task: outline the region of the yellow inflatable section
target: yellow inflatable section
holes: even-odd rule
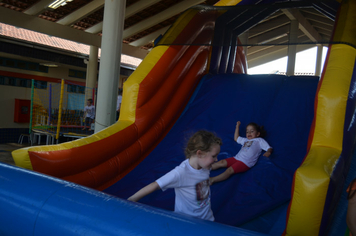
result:
[[[343,149],[344,125],[347,100],[349,95],[350,85],[355,64],[356,52],[355,48],[346,44],[334,44],[329,48],[328,57],[322,78],[319,84],[319,89],[316,100],[316,108],[314,120],[315,125],[311,135],[312,139],[309,151],[302,165],[296,172],[294,178],[294,188],[292,201],[291,201],[286,231],[286,235],[291,236],[299,235],[308,236],[320,235],[319,229],[322,222],[326,197],[329,186],[331,176]],[[333,39],[334,42],[341,42],[356,45],[356,24],[355,19],[356,5],[356,1],[343,1],[339,14],[339,17]]]

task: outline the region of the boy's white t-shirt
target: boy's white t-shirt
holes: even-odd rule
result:
[[[96,118],[95,117],[95,106],[93,105],[89,105],[91,106],[85,106],[84,112],[86,112],[86,117],[88,117],[92,119]]]
[[[209,180],[210,170],[204,169],[194,169],[189,163],[189,159],[187,159],[174,169],[169,172],[157,180],[156,181],[162,190],[164,191],[169,188],[175,188],[175,212],[181,213],[203,219],[208,220],[214,221],[213,213],[211,209],[210,195],[210,189]]]
[[[118,95],[117,99],[117,103],[116,110],[118,110],[122,101],[122,96],[120,95]]]
[[[254,166],[257,162],[262,150],[266,151],[271,147],[264,139],[259,137],[253,139],[249,139],[239,136],[237,140],[237,143],[241,144],[242,146],[239,152],[235,155],[235,159],[240,161],[250,168]]]

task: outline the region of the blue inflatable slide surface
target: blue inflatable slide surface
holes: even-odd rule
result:
[[[318,77],[289,77],[277,75],[251,75],[222,74],[214,76],[207,75],[202,81],[182,115],[168,134],[147,158],[132,171],[120,181],[104,191],[122,198],[127,198],[144,186],[154,181],[178,165],[185,159],[183,150],[188,137],[197,130],[206,129],[214,132],[223,139],[223,144],[218,159],[224,159],[235,155],[241,146],[234,142],[233,138],[236,122],[241,121],[240,135],[245,136],[244,130],[248,123],[254,122],[265,127],[267,134],[265,138],[274,149],[273,154],[268,158],[261,156],[255,167],[243,174],[236,174],[226,181],[218,183],[212,186],[212,208],[217,222],[237,226],[245,223],[273,210],[286,210],[286,205],[291,197],[291,187],[293,174],[300,165],[307,151],[308,136],[313,117],[314,99],[318,82]],[[158,191],[144,198],[140,202],[157,207],[169,210],[174,210],[174,190],[167,190],[166,192]],[[264,231],[269,231],[276,222],[270,222],[268,226],[262,226]],[[212,171],[211,176],[221,173],[224,169]],[[274,215],[279,218],[279,213]]]

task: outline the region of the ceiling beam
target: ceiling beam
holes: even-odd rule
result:
[[[125,18],[127,18],[139,12],[144,10],[149,7],[161,1],[162,0],[141,0],[133,4],[126,8],[125,14]]]
[[[285,46],[278,46],[278,48],[271,48],[258,54],[251,56],[247,56],[248,69],[249,68],[250,68],[264,64],[287,56],[288,46],[284,45]],[[305,45],[297,45],[297,53],[311,48],[316,46],[307,44]]]
[[[31,7],[25,10],[23,13],[30,15],[36,16],[40,14],[47,9],[47,7],[55,0],[42,0],[40,1],[39,1]]]
[[[330,25],[333,26],[335,22],[330,19],[326,17],[320,16],[306,12],[305,11],[304,16],[305,18],[312,21],[318,22],[324,24]]]
[[[95,0],[91,2],[82,7],[61,19],[56,22],[63,25],[69,25],[74,23],[82,19],[101,8],[104,6],[105,0]],[[151,6],[160,1],[161,0],[147,0],[143,1],[141,0],[130,6],[126,8],[125,13],[125,18],[127,18]],[[100,28],[98,28],[98,23],[95,30],[89,28],[89,29],[85,31],[88,32],[98,33],[102,31],[102,24],[100,24]]]
[[[297,20],[299,23],[299,29],[301,29],[305,35],[306,34],[312,41],[316,42],[318,42],[322,41],[322,37],[320,35],[315,29],[308,21],[300,12],[298,9],[282,9],[282,10],[287,16],[290,20]]]
[[[79,42],[84,44],[91,45],[99,47],[101,46],[101,37],[96,35],[90,34],[83,31],[79,30],[66,26],[61,25],[44,19],[39,18],[35,16],[24,14],[7,8],[1,7],[0,10],[0,22],[11,25],[42,33],[70,40],[75,42]]]
[[[289,38],[290,37],[286,36],[270,42],[270,44],[266,45],[256,46],[250,47],[249,46],[247,55],[252,55],[255,53],[257,53],[269,48],[277,46],[285,45],[288,46]],[[297,34],[298,41],[297,42],[301,44],[302,43],[304,43],[311,42],[309,38],[301,31],[299,29],[298,36]],[[315,47],[315,44],[314,45]]]
[[[158,36],[162,34],[162,35],[167,31],[170,26],[167,26],[150,34],[143,37],[130,43],[129,45],[131,45],[137,47],[143,46],[150,42],[154,41]]]
[[[203,2],[205,2],[201,0],[186,0],[176,4],[169,8],[153,16],[148,18],[143,21],[128,28],[123,32],[123,37],[124,39],[128,37],[132,36],[140,32],[160,23],[161,22],[175,15],[179,14],[189,8]]]
[[[271,20],[266,21],[262,23],[258,24],[250,29],[249,30],[249,37],[254,37],[258,35],[259,34],[265,33],[273,29],[281,27],[290,23],[290,21],[288,17],[284,15],[281,15],[281,16],[274,18]]]
[[[254,37],[248,39],[248,44],[252,45],[253,44],[259,44],[268,43],[272,41],[285,36],[289,33],[289,29],[290,29],[289,25],[284,25],[284,26],[274,29],[263,34],[258,35]]]
[[[102,31],[103,23],[104,22],[100,22],[91,27],[86,29],[85,32],[91,33],[94,34],[100,33]]]
[[[311,22],[311,24],[312,24],[314,28],[322,29],[330,32],[331,35],[332,32],[334,27],[330,25],[322,24],[318,22]]]
[[[92,45],[94,46],[101,47],[101,36],[95,35],[79,30],[66,26],[62,25],[33,16],[25,14],[6,8],[0,7],[0,22],[18,27],[53,36],[88,45]],[[122,44],[122,53],[128,55],[139,58],[143,59],[147,55],[148,51],[138,48],[132,46],[127,44]]]
[[[105,0],[94,0],[80,8],[68,15],[57,21],[55,22],[62,25],[70,25],[82,19],[101,8],[104,6]]]
[[[160,1],[161,0],[142,0],[133,4],[126,8],[125,13],[125,19],[147,8],[151,6]],[[96,34],[102,32],[103,22],[99,22],[99,23],[85,30],[86,32]]]
[[[332,32],[327,30],[322,29],[318,29],[319,34],[321,35],[325,35],[330,37],[331,39]]]

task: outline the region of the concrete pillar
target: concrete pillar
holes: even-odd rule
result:
[[[97,79],[98,63],[98,47],[94,46],[90,46],[90,48],[89,61],[85,64],[87,64],[86,85],[85,96],[85,104],[86,106],[86,102],[88,98],[96,99],[94,98],[93,97],[93,88],[97,87],[96,86]]]
[[[118,93],[118,83],[120,76],[120,69],[123,31],[124,25],[126,0],[117,1],[109,0],[105,0],[103,25],[103,29],[100,65],[99,73],[98,90],[96,110],[95,129],[95,133],[113,124],[116,118],[116,105]]]
[[[291,22],[289,36],[289,43],[290,43],[288,47],[288,57],[287,66],[286,75],[290,76],[294,75],[295,71],[296,51],[297,45],[296,45],[298,37],[297,38],[298,34],[299,22],[296,20],[292,20]]]
[[[321,69],[322,57],[323,49],[323,45],[318,45],[317,48],[317,56],[316,61],[315,74],[316,76],[320,76],[321,74]]]

